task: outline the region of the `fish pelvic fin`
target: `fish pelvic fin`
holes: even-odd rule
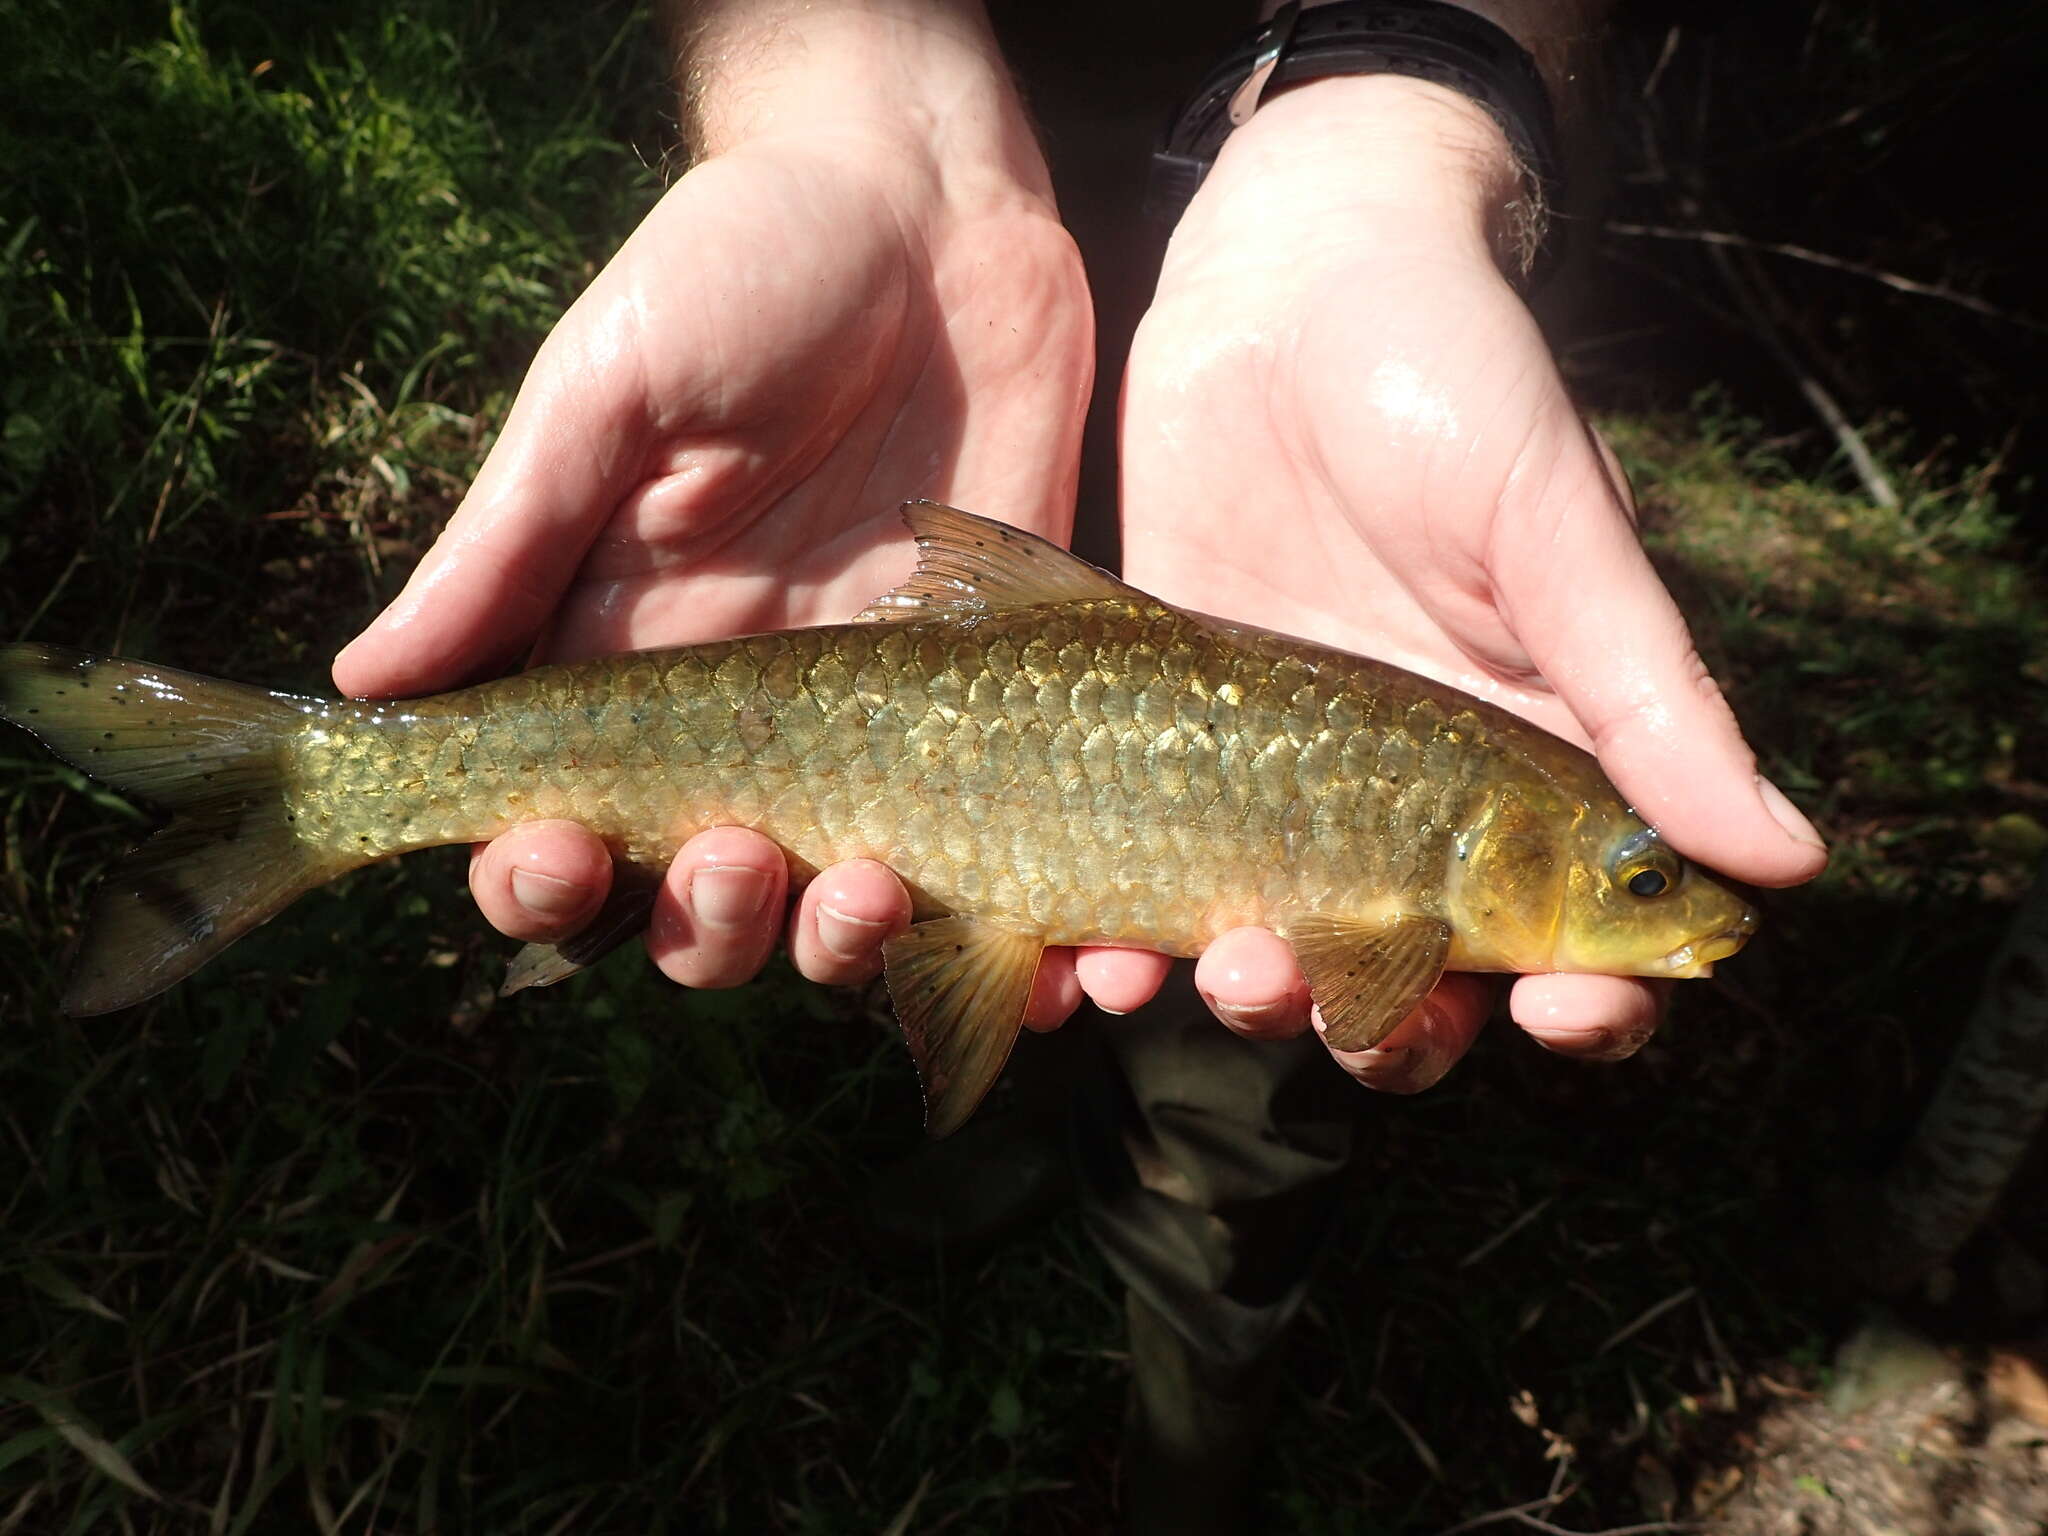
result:
[[[858,622],[882,622],[977,615],[999,610],[1075,601],[1121,599],[1156,607],[1156,600],[1045,539],[1012,526],[931,501],[906,502],[902,512],[917,544],[918,565],[911,577],[855,615]]]
[[[925,1100],[927,1133],[934,1139],[946,1137],[966,1123],[1001,1073],[1022,1025],[1044,945],[1038,936],[1018,933],[974,916],[954,915],[920,923],[889,940],[884,948],[885,977],[903,1033],[919,1072]]]
[[[107,874],[95,897],[62,1008],[73,1016],[101,1014],[141,1002],[176,983],[302,893],[363,862],[300,842],[283,773],[282,743],[302,722],[303,700],[191,674],[39,644],[0,645],[0,717],[27,730],[60,757],[101,782],[170,813],[171,821]]]
[[[1372,922],[1316,912],[1289,924],[1286,933],[1323,1021],[1325,1043],[1334,1050],[1359,1051],[1375,1047],[1422,1001],[1443,973],[1453,934],[1449,924],[1438,918],[1409,912]]]
[[[597,914],[572,937],[552,943],[527,943],[512,959],[498,993],[502,998],[527,989],[553,985],[577,974],[647,928],[655,897],[662,882],[662,871],[615,860],[611,888]]]

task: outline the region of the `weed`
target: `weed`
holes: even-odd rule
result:
[[[565,989],[493,1006],[499,955],[461,894],[460,857],[423,855],[318,892],[183,987],[128,1015],[66,1021],[54,1007],[83,892],[136,831],[132,810],[14,737],[0,742],[0,1137],[13,1159],[0,1183],[0,1530],[1100,1530],[1124,1388],[1119,1297],[1071,1217],[984,1259],[880,1252],[853,1213],[869,1174],[915,1142],[916,1094],[899,1045],[867,999],[801,987],[782,971],[735,993],[679,995],[627,953]],[[1270,1512],[1300,1533],[1440,1527],[1526,1499],[1568,1465],[1578,1491],[1548,1518],[1591,1527],[1635,1518],[1629,1470],[1648,1454],[1678,1456],[1766,1362],[1810,1382],[1824,1357],[1829,1301],[1789,1262],[1826,1176],[1880,1157],[1918,1091],[2041,832],[2048,611],[1993,474],[1898,474],[1905,507],[1879,514],[1832,485],[1724,398],[1604,423],[1644,494],[1650,544],[1777,779],[1817,813],[1838,854],[1819,890],[1773,901],[1767,935],[1626,1068],[1568,1065],[1496,1030],[1445,1088],[1413,1102],[1360,1101],[1371,1131],[1274,1420]],[[461,495],[540,332],[656,192],[626,143],[666,108],[641,15],[439,0],[326,10],[25,0],[0,61],[0,408],[0,627],[307,688]]]

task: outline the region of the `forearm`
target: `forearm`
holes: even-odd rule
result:
[[[783,135],[814,136],[828,123],[836,134],[873,133],[879,140],[908,145],[951,167],[976,166],[1049,193],[1041,157],[980,0],[669,0],[668,17],[676,50],[684,136],[693,160],[724,153],[740,143]]]
[[[1227,225],[1239,226],[1260,216],[1250,210],[1263,203],[1293,226],[1307,209],[1330,237],[1448,245],[1489,247],[1502,270],[1517,279],[1527,270],[1552,219],[1581,213],[1597,199],[1601,170],[1597,148],[1599,30],[1612,0],[1444,0],[1501,27],[1536,60],[1553,104],[1564,167],[1565,201],[1530,177],[1492,113],[1455,89],[1397,75],[1330,75],[1267,94],[1255,117],[1228,140],[1204,199],[1212,210],[1233,195]],[[1279,7],[1269,0],[1261,9],[1268,17]],[[1303,0],[1304,12],[1328,0]]]
[[[1606,17],[1614,7],[1614,0],[1444,0],[1493,23],[1514,38],[1535,60],[1561,117],[1568,117],[1576,110],[1597,55],[1598,42]],[[1264,0],[1259,9],[1260,20],[1271,18],[1283,0]],[[1331,0],[1301,0],[1305,10]]]

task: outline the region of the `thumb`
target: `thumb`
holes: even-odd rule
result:
[[[1735,878],[1764,886],[1794,885],[1817,875],[1826,863],[1825,845],[1803,814],[1758,772],[1754,753],[1695,647],[1683,617],[1640,546],[1624,481],[1590,433],[1544,486],[1544,504],[1530,517],[1505,520],[1492,571],[1500,609],[1543,677],[1582,725],[1603,768],[1640,815],[1681,851]]]
[[[506,670],[526,654],[569,586],[588,547],[641,475],[650,429],[638,309],[615,261],[571,307],[540,348],[503,429],[461,505],[398,596],[334,661],[333,679],[348,696],[406,696],[432,691]]]

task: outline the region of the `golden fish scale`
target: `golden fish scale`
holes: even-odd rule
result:
[[[562,816],[587,824],[630,861],[663,867],[688,837],[709,825],[744,824],[768,834],[810,871],[850,856],[881,859],[912,884],[920,916],[964,910],[1044,936],[1049,943],[1130,942],[1187,954],[1240,923],[1284,924],[1290,912],[1361,910],[1392,894],[1412,910],[1437,911],[1452,839],[1474,821],[1526,735],[1495,711],[1446,709],[1411,678],[1364,661],[1249,632],[1230,633],[1158,605],[1109,598],[945,620],[831,626],[559,666],[407,705],[320,707],[290,746],[291,811],[301,839],[371,857],[492,836],[521,821]]]

